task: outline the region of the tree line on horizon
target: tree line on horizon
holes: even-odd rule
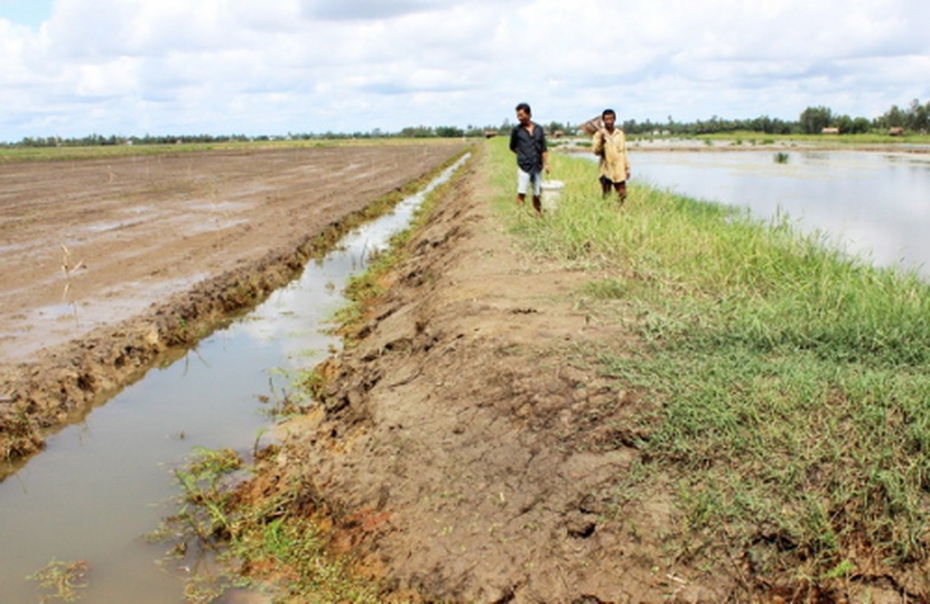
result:
[[[906,109],[894,105],[881,116],[871,119],[834,113],[830,108],[822,106],[810,107],[803,110],[798,119],[793,121],[763,116],[747,119],[727,119],[714,116],[709,119],[690,122],[676,122],[670,115],[666,122],[626,120],[620,125],[626,133],[636,135],[658,133],[671,136],[692,136],[742,131],[784,135],[799,134],[821,134],[825,128],[836,128],[839,134],[886,133],[893,129],[926,134],[930,129],[930,101],[924,104],[915,98]],[[397,132],[384,132],[378,128],[365,132],[335,132],[248,136],[243,134],[219,135],[159,135],[129,136],[92,134],[81,138],[45,137],[26,137],[16,143],[0,143],[4,147],[62,147],[123,145],[130,144],[149,145],[297,140],[363,139],[380,138],[466,138],[508,134],[513,125],[507,118],[500,126],[469,126],[462,128],[455,126],[418,126],[406,127]],[[543,125],[549,133],[577,134],[580,126],[554,121]]]
[[[835,113],[828,107],[820,106],[804,108],[796,122],[763,116],[749,119],[725,119],[715,116],[710,119],[686,123],[676,123],[670,116],[667,123],[645,122],[637,123],[634,119],[623,122],[624,131],[631,134],[653,133],[657,131],[674,135],[698,135],[742,131],[749,131],[770,134],[821,134],[825,128],[836,128],[839,134],[862,134],[872,132],[886,133],[895,127],[914,133],[927,133],[930,129],[930,101],[922,105],[918,99],[914,99],[906,110],[894,105],[882,115],[872,119]]]

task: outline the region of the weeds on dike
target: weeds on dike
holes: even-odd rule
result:
[[[799,235],[786,215],[764,223],[750,219],[745,212],[633,184],[622,209],[599,196],[595,163],[553,154],[555,176],[566,183],[557,211],[539,222],[514,209],[512,159],[503,145],[493,148],[498,205],[511,231],[520,237],[531,252],[593,273],[591,283],[577,294],[605,320],[623,321],[639,338],[623,350],[591,351],[590,358],[602,375],[642,394],[652,404],[635,419],[637,432],[649,435],[643,445],[643,463],[651,468],[641,488],[648,489],[651,476],[672,475],[681,519],[678,559],[724,561],[751,582],[761,577],[817,589],[848,577],[877,578],[922,564],[930,557],[930,388],[930,286],[911,272],[873,268],[830,247],[824,235]]]
[[[252,494],[244,477],[237,480],[234,474],[243,471],[244,463],[236,453],[228,449],[215,450],[197,449],[186,465],[174,472],[182,490],[176,513],[165,520],[159,530],[149,536],[151,541],[173,543],[165,563],[190,569],[191,575],[185,587],[185,600],[196,604],[212,602],[230,588],[260,589],[273,584],[275,601],[328,602],[376,602],[375,589],[354,579],[346,563],[327,553],[327,538],[320,530],[315,513],[319,503],[306,486],[296,482],[277,489],[273,496]],[[277,453],[274,447],[259,452],[260,460]]]

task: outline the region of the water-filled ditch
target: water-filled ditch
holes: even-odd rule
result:
[[[392,235],[404,229],[427,194],[452,176],[467,155],[427,185],[421,192],[400,202],[392,212],[348,234],[331,254],[307,266],[300,278],[271,295],[264,303],[223,330],[214,333],[174,360],[163,364],[89,414],[80,424],[72,425],[49,439],[46,449],[0,485],[0,602],[39,602],[37,584],[25,578],[54,561],[87,561],[90,569],[82,601],[92,603],[132,602],[136,604],[182,602],[183,572],[157,565],[167,546],[148,543],[145,538],[172,509],[172,500],[179,492],[172,472],[195,447],[216,448],[229,447],[247,454],[263,437],[271,422],[259,399],[266,397],[272,401],[288,388],[289,376],[322,360],[340,341],[324,332],[334,311],[346,303],[341,293],[350,276],[364,270],[370,253],[386,247]]]

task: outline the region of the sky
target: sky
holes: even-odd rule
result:
[[[397,131],[407,126],[486,126],[514,120],[514,106],[522,100],[531,104],[535,121],[578,124],[612,106],[621,120],[690,121],[713,118],[750,118],[762,115],[793,120],[808,106],[827,106],[836,113],[875,118],[895,104],[905,108],[914,98],[930,102],[930,42],[927,0],[298,0],[0,0],[0,142],[44,136],[211,134],[275,135],[314,132]]]

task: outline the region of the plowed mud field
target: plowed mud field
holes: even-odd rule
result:
[[[56,426],[139,375],[168,346],[193,342],[223,316],[250,305],[294,276],[312,252],[316,237],[383,196],[421,178],[461,150],[461,143],[431,143],[222,150],[93,160],[27,162],[0,164],[0,385],[0,458],[25,454],[41,445],[35,427]]]

